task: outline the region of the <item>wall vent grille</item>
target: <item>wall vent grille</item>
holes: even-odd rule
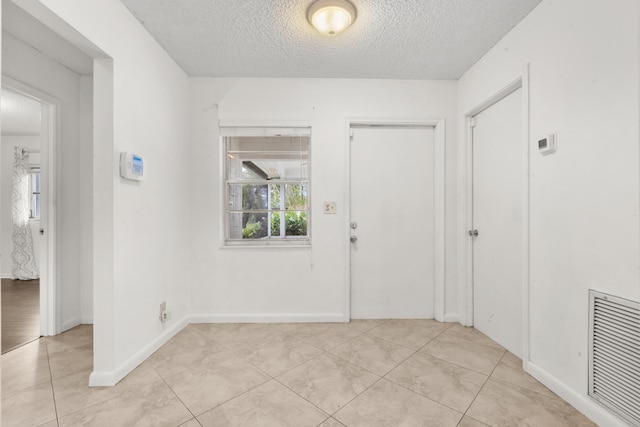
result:
[[[590,299],[589,395],[601,404],[635,426],[640,426],[640,303],[590,290]]]

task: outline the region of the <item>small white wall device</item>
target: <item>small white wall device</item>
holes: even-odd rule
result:
[[[126,152],[120,153],[120,173],[121,177],[126,179],[140,181],[144,181],[144,161],[143,157],[138,155]]]
[[[548,155],[556,152],[557,147],[556,144],[556,134],[552,133],[543,138],[538,141],[538,146],[539,150],[542,155]]]

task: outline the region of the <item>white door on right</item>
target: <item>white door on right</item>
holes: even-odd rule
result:
[[[523,166],[522,89],[518,89],[475,116],[475,123],[472,130],[473,168],[473,229],[477,231],[477,236],[473,238],[473,297],[474,327],[522,359],[522,301],[523,226],[522,211]]]

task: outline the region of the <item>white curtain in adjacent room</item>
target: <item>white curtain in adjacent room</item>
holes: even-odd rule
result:
[[[29,166],[28,153],[20,147],[16,147],[13,168],[12,205],[12,222],[13,226],[12,241],[13,245],[12,256],[12,275],[16,278],[22,280],[31,280],[39,278],[39,274],[35,263],[33,241],[31,231],[29,224]]]

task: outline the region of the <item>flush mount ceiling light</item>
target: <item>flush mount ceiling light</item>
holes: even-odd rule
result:
[[[356,18],[356,9],[348,0],[316,0],[309,8],[307,12],[308,21],[321,33],[328,36],[335,36],[350,26]]]

